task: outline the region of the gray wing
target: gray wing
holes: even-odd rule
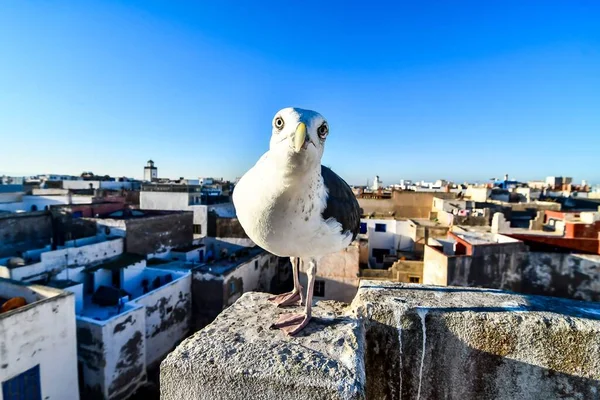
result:
[[[344,232],[349,231],[353,233],[353,241],[356,237],[360,228],[360,208],[356,197],[347,183],[330,169],[321,165],[321,173],[325,187],[328,189],[328,195],[326,207],[322,214],[324,219],[333,218],[341,223]]]

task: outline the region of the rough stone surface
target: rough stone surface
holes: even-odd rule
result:
[[[161,364],[160,388],[162,400],[213,399],[363,399],[365,390],[364,355],[363,347],[364,339],[363,325],[351,315],[347,306],[341,303],[322,301],[314,308],[314,318],[310,325],[296,337],[289,337],[279,330],[269,330],[270,325],[283,313],[301,312],[301,308],[280,309],[267,302],[268,295],[263,293],[246,293],[232,306],[227,309],[212,323],[180,344]]]
[[[545,297],[518,295],[491,289],[425,286],[376,281],[363,281],[352,306],[365,322],[365,349],[366,395],[370,399],[600,399],[600,304]]]

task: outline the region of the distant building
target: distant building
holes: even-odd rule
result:
[[[146,184],[142,186],[140,197],[140,208],[147,210],[170,210],[193,211],[193,233],[196,238],[207,236],[207,222],[208,206],[217,204],[230,203],[231,199],[229,193],[220,195],[209,195],[203,191],[203,186],[199,185],[163,184]]]
[[[179,263],[172,264],[168,261],[152,261],[148,266],[144,256],[124,253],[124,238],[106,238],[94,236],[69,242],[54,251],[48,247],[20,252],[23,257],[11,257],[0,259],[0,276],[26,282],[37,282],[75,294],[71,310],[75,312],[72,317],[77,324],[77,343],[80,372],[82,398],[98,398],[105,399],[126,398],[147,380],[147,369],[154,366],[182,339],[186,337],[190,329],[192,304],[191,299],[191,273]]]
[[[155,180],[158,179],[157,167],[155,167],[153,160],[148,160],[147,164],[144,168],[144,181],[150,182]]]
[[[127,238],[125,252],[143,255],[151,255],[157,253],[163,253],[171,249],[189,245],[193,240],[193,213],[189,211],[167,211],[122,208],[94,218],[86,218],[89,222],[94,222],[97,227],[97,234],[103,236],[118,236]]]
[[[26,284],[8,279],[0,278],[0,382],[1,388],[0,397],[5,400],[22,399],[79,399],[76,329],[75,316],[75,296],[70,292],[37,285]]]
[[[572,254],[568,252],[555,252],[552,247],[534,247],[520,238],[550,238],[551,235],[542,236],[543,232],[531,235],[513,234],[501,234],[457,228],[454,232],[449,233],[447,239],[439,239],[425,247],[423,274],[423,283],[447,286],[483,287],[508,290],[521,293],[551,296],[590,301],[600,301],[600,288],[594,283],[600,281],[600,256],[596,255]]]
[[[372,268],[387,268],[395,261],[391,261],[389,265],[383,265],[387,256],[397,256],[403,252],[412,252],[417,234],[417,225],[412,221],[408,219],[401,219],[397,220],[392,218],[362,218],[360,224],[359,238],[367,240],[367,252],[368,265]]]
[[[315,280],[314,289],[314,298],[324,300],[335,300],[350,303],[356,294],[360,279],[360,270],[359,263],[360,251],[358,242],[354,242],[345,249],[338,252],[324,256],[319,262],[318,267],[318,272]],[[308,268],[308,264],[302,264],[300,278],[301,285],[306,288],[308,283],[306,272]]]
[[[209,262],[193,268],[193,273],[192,289],[194,305],[194,329],[199,329],[211,322],[224,309],[231,305],[244,293],[250,291],[263,291],[273,293],[281,293],[282,289],[281,284],[286,281],[291,283],[291,268],[288,259],[278,257],[269,253],[258,247],[248,248],[239,247],[234,251],[228,251],[209,255]]]

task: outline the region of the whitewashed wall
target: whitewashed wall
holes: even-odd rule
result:
[[[360,280],[359,275],[360,271],[359,264],[359,247],[356,242],[345,249],[333,254],[328,255],[322,258],[317,266],[316,279],[323,281],[325,286],[324,290],[325,297],[319,297],[315,296],[315,299],[323,299],[340,301],[345,302],[351,302],[356,294],[358,286]],[[300,280],[303,287],[307,290],[308,279],[306,273],[309,264],[304,262],[301,266],[301,271]]]
[[[99,321],[84,317],[77,317],[77,328],[81,336],[78,341],[79,351],[79,359],[84,363],[83,378],[86,386],[93,390],[100,390],[105,398],[112,398],[116,397],[125,398],[132,394],[134,390],[146,381],[146,344],[144,332],[145,320],[145,311],[143,307],[128,303],[124,312],[110,319],[103,321]]]
[[[141,281],[145,278],[149,280],[149,285],[151,285],[153,277],[152,270],[146,269],[146,260],[142,260],[138,262],[131,265],[126,268],[122,269],[123,272],[122,287],[127,292],[132,294],[140,292],[141,285]]]
[[[47,270],[64,268],[66,266],[87,265],[91,263],[98,262],[117,256],[123,253],[123,238],[115,239],[79,247],[69,248],[57,250],[41,254],[42,262]]]
[[[98,218],[93,220],[96,222],[97,230],[97,234],[103,236],[113,236],[126,237],[126,225],[124,220],[110,219],[102,219]]]
[[[35,285],[28,287],[14,284],[11,285],[19,286],[25,293],[25,297],[31,298],[31,291],[36,291],[50,297],[0,316],[0,347],[2,356],[0,372],[0,382],[5,381],[37,365],[40,365],[41,399],[59,399],[72,400],[79,399],[76,342],[75,309],[75,298],[73,294],[50,288],[37,289]],[[5,296],[6,282],[0,282],[0,295]],[[1,391],[0,400],[4,400]]]
[[[151,366],[157,362],[161,361],[164,356],[169,353],[178,342],[186,337],[190,330],[191,318],[191,273],[155,269],[161,276],[171,274],[174,280],[144,295],[133,300],[133,303],[146,306],[146,314],[145,328],[146,342],[146,366]]]
[[[228,286],[233,279],[237,285],[240,279],[243,281],[243,290],[236,293],[236,294],[225,299],[224,304],[226,306],[233,304],[243,293],[251,291],[268,291],[270,287],[270,283],[272,279],[277,272],[277,257],[267,252],[263,252],[244,263],[239,265],[234,271],[224,277],[224,281],[225,293],[229,293]],[[256,268],[256,262],[259,264]],[[268,265],[264,268],[265,263]]]

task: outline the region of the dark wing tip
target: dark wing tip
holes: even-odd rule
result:
[[[349,231],[353,234],[352,241],[356,238],[360,229],[360,208],[357,199],[349,185],[338,175],[327,167],[321,165],[321,172],[324,184],[329,192],[326,209],[323,212],[323,218],[326,219],[332,217],[341,223],[344,232]]]

